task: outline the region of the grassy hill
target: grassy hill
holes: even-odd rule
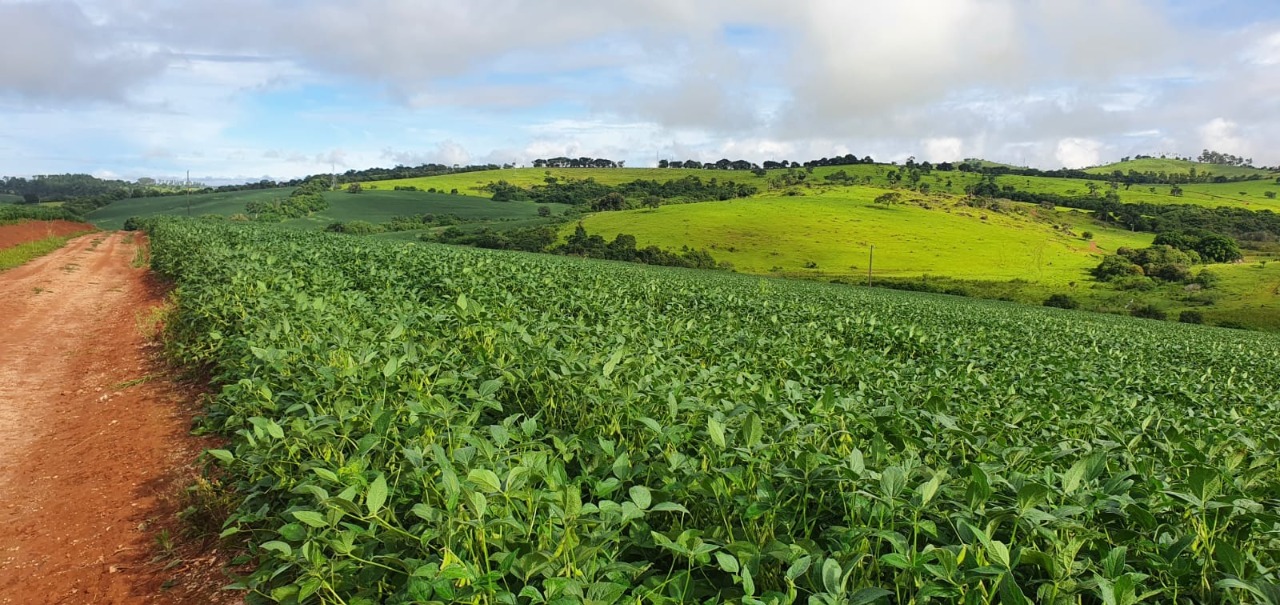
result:
[[[639,246],[707,248],[717,260],[730,262],[738,270],[751,273],[824,277],[866,277],[870,246],[875,245],[874,271],[877,276],[902,277],[934,275],[983,280],[1026,280],[1058,285],[1081,280],[1085,270],[1097,265],[1102,255],[1122,246],[1145,247],[1154,236],[1094,226],[1085,214],[1044,211],[1024,205],[1004,204],[1004,212],[973,208],[944,197],[921,198],[924,202],[885,206],[872,201],[885,190],[867,187],[852,187],[799,197],[760,197],[742,200],[668,206],[653,210],[597,213],[582,221],[588,232],[610,239],[620,232],[635,235]],[[1095,233],[1092,243],[1079,236],[1085,229]]]
[[[1174,159],[1150,158],[1145,158],[1122,162],[1118,162],[1088,169],[1085,171],[1094,174],[1110,174],[1117,170],[1127,173],[1131,170],[1141,173],[1154,172],[1158,173],[1163,172],[1170,174],[1189,174],[1193,167],[1201,175],[1208,173],[1217,176],[1233,177],[1242,176],[1265,176],[1274,174],[1269,171],[1252,168],[1210,164]]]
[[[7,203],[16,203],[22,200],[21,196],[15,195],[10,194],[0,193],[0,204]]]
[[[285,225],[307,229],[322,229],[331,223],[361,220],[376,223],[386,222],[396,217],[428,214],[451,215],[468,220],[494,222],[546,220],[537,217],[538,205],[530,202],[494,202],[488,199],[470,196],[398,191],[374,190],[356,194],[333,192],[325,194],[330,207],[310,217],[286,221]],[[188,212],[188,200],[185,195],[123,200],[90,213],[87,219],[103,229],[119,229],[130,216],[185,216]],[[200,216],[213,214],[225,217],[244,212],[245,204],[253,200],[285,198],[292,189],[288,188],[195,195],[190,197],[191,216]],[[568,207],[550,204],[554,215],[560,214]]]
[[[485,186],[502,180],[524,187],[543,184],[548,176],[564,179],[593,179],[604,184],[614,185],[642,179],[663,181],[693,176],[706,180],[717,179],[754,185],[764,193],[781,193],[783,188],[774,188],[784,170],[773,170],[763,177],[748,172],[692,169],[538,169],[526,168],[382,181],[368,184],[380,191],[400,186],[413,186],[423,190],[434,189],[446,192],[456,189],[462,194],[488,197]],[[1280,200],[1265,198],[1266,191],[1280,192],[1273,178],[1265,180],[1231,183],[1183,185],[1183,196],[1173,196],[1168,185],[1135,186],[1117,191],[1123,203],[1184,204],[1214,207],[1235,207],[1253,210],[1266,209],[1280,211]],[[861,165],[821,167],[805,172],[805,182],[794,188],[806,191],[845,187],[827,178],[843,172],[862,186],[889,187],[889,174],[902,169],[898,166],[881,164]],[[1014,187],[1018,190],[1069,196],[1088,196],[1090,182],[1101,186],[1100,195],[1110,186],[1100,181],[1007,175],[996,178],[997,185]],[[980,183],[984,177],[978,173],[934,171],[922,177],[921,182],[929,184],[931,192],[964,195],[966,187]]]

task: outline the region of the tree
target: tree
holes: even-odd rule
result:
[[[1229,237],[1217,234],[1212,234],[1199,239],[1194,248],[1206,262],[1230,262],[1239,260],[1244,257],[1237,242]]]
[[[646,197],[643,201],[643,205],[648,208],[652,209],[656,209],[661,206],[662,200],[659,196],[651,195]]]
[[[353,182],[348,185],[346,191],[351,194],[357,194],[362,192],[363,190],[362,184],[358,182]]]
[[[28,204],[37,204],[40,200],[40,196],[37,194],[28,192],[23,194],[23,203]]]
[[[1276,199],[1277,195],[1277,193],[1273,191],[1268,191],[1264,193],[1264,195],[1267,199]]]
[[[547,217],[551,216],[551,209],[547,206],[543,205],[537,209],[537,213],[539,217]]]
[[[600,211],[614,211],[626,209],[626,199],[620,193],[614,192],[610,192],[592,203],[593,210]]]
[[[879,196],[874,199],[874,204],[893,205],[901,202],[902,196],[899,192],[889,192]]]

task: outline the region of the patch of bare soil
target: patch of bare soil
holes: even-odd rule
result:
[[[94,229],[90,224],[65,221],[27,221],[10,225],[0,225],[0,249],[11,247],[20,244],[55,236],[68,235],[85,232]]]
[[[198,394],[170,380],[152,336],[164,302],[164,288],[132,263],[143,236],[119,233],[82,235],[60,250],[0,274],[0,470],[0,604],[78,603],[237,603],[239,594],[218,590],[228,582],[216,543],[192,543],[177,515],[188,503],[185,488],[197,474],[190,464],[208,443],[189,434]],[[30,223],[0,229],[35,229]]]

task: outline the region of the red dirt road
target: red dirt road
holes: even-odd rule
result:
[[[67,221],[28,221],[10,225],[0,225],[0,249],[27,242],[54,236],[67,235],[84,232],[93,229],[92,225]]]
[[[77,238],[60,250],[0,275],[0,604],[79,603],[207,603],[234,600],[231,594],[214,590],[226,581],[217,571],[216,553],[184,548],[175,514],[183,507],[182,487],[191,475],[190,464],[204,444],[189,434],[194,398],[166,378],[149,335],[163,299],[163,289],[149,278],[146,270],[131,267],[137,249],[131,234],[95,233]],[[157,545],[162,528],[179,547],[164,553]]]

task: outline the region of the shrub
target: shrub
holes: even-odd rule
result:
[[[1106,256],[1097,268],[1092,269],[1093,276],[1102,281],[1113,281],[1124,278],[1145,275],[1142,267],[1136,264],[1122,253],[1128,249],[1121,249],[1119,254]]]
[[[1050,296],[1043,303],[1044,306],[1064,309],[1075,309],[1079,308],[1079,302],[1067,295],[1058,293]]]
[[[1184,310],[1179,315],[1178,321],[1182,323],[1195,324],[1204,324],[1204,318],[1202,312],[1195,310]]]
[[[1133,317],[1158,320],[1164,320],[1167,316],[1166,312],[1153,304],[1148,303],[1132,308],[1130,313]]]

